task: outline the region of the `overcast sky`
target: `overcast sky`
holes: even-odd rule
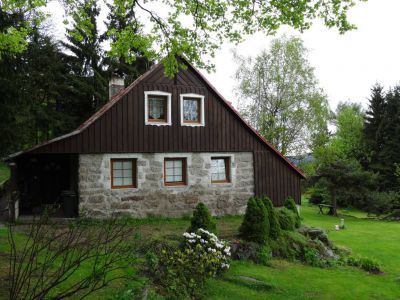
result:
[[[318,22],[309,30],[301,34],[288,28],[283,28],[279,31],[278,36],[284,33],[301,35],[305,45],[310,50],[309,60],[314,68],[316,76],[328,97],[331,108],[335,109],[337,104],[341,101],[361,102],[366,108],[372,85],[378,82],[387,87],[400,83],[400,0],[370,0],[367,2],[359,3],[350,11],[349,18],[351,22],[357,25],[359,29],[340,35],[336,29],[328,29]],[[227,99],[236,103],[236,98],[233,91],[235,67],[230,49],[236,46],[225,44],[215,57],[216,72],[212,74],[207,74],[203,72],[214,85]],[[264,48],[268,48],[272,37],[256,34],[237,47],[238,52],[243,55],[254,55]]]
[[[286,27],[281,29],[276,36],[284,34],[293,35],[300,35],[309,51],[309,60],[314,68],[316,76],[328,97],[331,108],[335,109],[339,101],[349,101],[362,103],[366,108],[372,85],[378,82],[387,87],[400,83],[400,40],[399,36],[400,22],[400,0],[370,0],[366,2],[361,2],[351,9],[349,15],[349,20],[358,26],[356,30],[340,35],[336,29],[328,29],[318,22],[309,30],[302,34]],[[234,78],[235,68],[231,49],[236,48],[239,54],[246,55],[256,55],[261,49],[269,47],[270,42],[274,37],[257,34],[250,37],[243,43],[237,46],[230,44],[224,44],[215,57],[216,72],[209,74],[203,72],[216,88],[230,101],[236,104],[236,97],[233,89],[235,84]],[[58,37],[63,36],[62,13],[55,2],[49,4],[48,12],[53,13],[53,23],[56,24],[55,32]]]

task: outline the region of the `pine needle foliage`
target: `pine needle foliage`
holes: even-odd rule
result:
[[[252,197],[248,200],[246,212],[243,221],[239,229],[240,237],[247,241],[259,243],[264,243],[268,240],[269,232],[269,227],[268,214],[262,200],[256,197]]]
[[[211,232],[215,232],[216,228],[216,224],[211,215],[206,205],[205,204],[200,202],[195,208],[194,213],[193,211],[193,216],[191,219],[191,225],[188,230],[188,232],[194,232],[199,229],[201,228]]]

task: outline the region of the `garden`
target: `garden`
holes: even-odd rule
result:
[[[400,295],[400,265],[398,237],[400,223],[369,218],[364,212],[348,209],[340,209],[338,217],[318,214],[318,207],[303,200],[299,217],[293,202],[288,199],[285,208],[271,209],[269,199],[250,198],[245,216],[229,216],[218,218],[210,218],[206,206],[199,204],[192,217],[176,218],[118,219],[106,222],[83,219],[73,225],[57,225],[58,230],[49,229],[48,220],[38,220],[37,232],[44,228],[44,235],[31,233],[32,226],[19,224],[11,228],[16,252],[16,257],[20,258],[25,246],[37,243],[44,245],[56,236],[63,238],[63,243],[50,243],[45,252],[35,251],[24,251],[38,258],[29,261],[37,268],[30,277],[30,292],[52,286],[44,298],[58,297],[65,294],[68,299],[79,299],[85,296],[89,299],[202,299],[311,299],[398,299]],[[0,231],[0,284],[6,288],[1,291],[1,298],[7,299],[9,289],[16,277],[20,279],[20,284],[14,284],[14,291],[27,295],[24,299],[35,299],[34,295],[25,290],[22,278],[36,268],[25,268],[29,264],[20,263],[21,272],[9,273],[9,228],[3,227]],[[51,254],[61,252],[69,242],[73,249],[82,249],[56,256]],[[64,276],[65,281],[54,285],[56,276]],[[73,286],[82,286],[75,294],[68,295]],[[344,227],[338,231],[334,228],[344,218]],[[40,277],[41,270],[53,275]],[[15,259],[14,269],[18,269],[18,262],[23,260]],[[34,282],[39,278],[43,279],[40,285]],[[68,272],[62,275],[62,268]],[[93,255],[84,256],[85,252]]]

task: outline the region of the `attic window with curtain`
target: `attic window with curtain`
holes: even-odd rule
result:
[[[205,122],[204,109],[204,96],[196,94],[180,94],[181,120],[181,126],[204,126]]]
[[[171,125],[171,94],[169,93],[158,91],[145,91],[145,125]]]

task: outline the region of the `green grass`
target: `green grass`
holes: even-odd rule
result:
[[[384,274],[380,275],[372,275],[358,269],[349,267],[338,267],[323,269],[281,260],[273,260],[270,267],[261,266],[246,262],[233,262],[230,269],[222,278],[209,280],[206,291],[206,299],[365,299],[400,299],[400,242],[399,238],[400,228],[400,223],[379,221],[367,218],[365,213],[354,210],[341,210],[339,218],[317,214],[319,209],[306,203],[302,206],[301,213],[304,224],[326,229],[330,238],[338,245],[351,249],[353,256],[364,256],[377,259],[381,264]],[[181,235],[189,225],[190,219],[150,218],[143,220],[133,220],[131,224],[137,227],[142,239],[147,240],[151,238],[175,238]],[[108,288],[94,294],[88,299],[123,299],[116,296],[131,288],[141,284],[136,282],[118,281]],[[241,217],[233,217],[229,216],[217,219],[217,232],[220,237],[230,240],[234,237],[241,222]],[[7,248],[4,244],[6,240],[6,229],[2,228],[0,232],[0,286],[7,267],[5,256]],[[334,231],[334,225],[340,223],[340,217],[345,219],[346,230]],[[257,282],[243,281],[243,276],[257,279]],[[21,241],[21,234],[17,238]]]
[[[0,162],[0,184],[2,183],[9,178],[10,174],[10,171],[7,165],[2,162]]]
[[[339,299],[400,299],[400,242],[399,236],[400,230],[400,223],[388,222],[366,219],[366,213],[352,210],[343,210],[339,218],[318,214],[318,208],[304,204],[301,210],[304,223],[311,226],[321,227],[328,231],[330,239],[340,246],[351,248],[353,256],[365,256],[376,259],[381,263],[384,273],[383,275],[372,275],[358,269],[347,267],[339,267],[324,269],[312,267],[280,260],[274,260],[271,267],[260,266],[245,262],[234,262],[226,276],[232,276],[239,275],[252,277],[274,287],[271,291],[263,292],[233,284],[222,279],[210,281],[208,285],[208,294],[207,298],[212,299]],[[345,218],[346,230],[334,231],[334,225],[339,224],[340,218]]]

